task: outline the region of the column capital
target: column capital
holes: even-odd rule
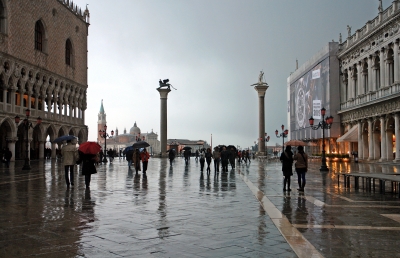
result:
[[[167,99],[168,97],[168,93],[172,90],[165,88],[158,88],[157,90],[160,94],[160,98],[163,99]]]
[[[253,88],[258,92],[258,96],[260,97],[264,97],[265,95],[265,93],[269,86],[267,85],[258,85]]]

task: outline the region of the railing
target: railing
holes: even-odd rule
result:
[[[400,84],[393,84],[393,85],[378,89],[377,91],[367,93],[348,100],[347,102],[341,103],[341,110],[343,110],[360,105],[365,104],[371,101],[386,97],[395,94],[400,93]]]
[[[386,10],[383,11],[381,17],[379,15],[373,19],[367,22],[368,23],[358,30],[345,41],[342,43],[340,47],[341,51],[345,50],[346,49],[362,38],[367,34],[377,27],[383,21],[391,17],[396,11],[400,9],[400,2],[397,6],[397,10],[394,10],[395,5],[393,2],[393,4],[389,6]]]
[[[83,119],[79,118],[70,117],[63,114],[55,114],[52,112],[45,111],[33,109],[31,109],[31,116],[32,118],[36,118],[40,116],[43,120],[43,122],[47,122],[51,123],[54,122],[58,122],[60,121],[64,123],[69,123],[75,125],[84,125]],[[12,108],[11,104],[3,103],[1,101],[0,105],[0,109],[1,111],[5,111],[5,115],[12,116],[12,118],[16,115],[20,116],[22,118],[26,117],[25,116],[25,112],[26,108],[27,107],[15,106],[15,112],[11,112],[11,108]]]

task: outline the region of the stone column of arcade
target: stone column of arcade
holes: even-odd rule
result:
[[[166,158],[167,154],[167,106],[167,102],[168,94],[171,90],[168,88],[157,88],[157,90],[160,94],[160,136],[161,152],[161,156]]]
[[[258,93],[259,103],[259,138],[258,136],[259,142],[259,152],[256,154],[259,156],[266,156],[265,147],[265,101],[264,103],[265,95],[266,91],[269,87],[267,83],[263,82],[263,77],[264,73],[261,71],[259,76],[259,80],[258,83],[252,85],[257,92]]]

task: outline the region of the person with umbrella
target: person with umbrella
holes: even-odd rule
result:
[[[228,172],[228,167],[229,153],[226,149],[226,147],[223,147],[222,149],[221,156],[222,172]]]
[[[135,149],[131,146],[128,146],[128,147],[124,149],[123,153],[126,157],[126,159],[128,162],[128,168],[131,169],[132,161],[132,157],[134,150]]]
[[[79,158],[79,156],[78,152],[76,148],[76,138],[67,141],[67,145],[63,146],[61,151],[62,159],[62,163],[64,167],[65,171],[65,181],[68,189],[70,187],[70,183],[73,187],[74,185],[74,166]]]
[[[212,153],[214,161],[214,165],[215,173],[218,172],[219,172],[219,167],[221,154],[218,147],[215,147],[213,153]]]
[[[150,157],[149,153],[147,151],[145,147],[144,149],[141,153],[140,156],[142,161],[143,167],[143,176],[146,177],[146,173],[147,169],[148,161]]]
[[[293,160],[293,154],[291,150],[291,146],[289,145],[287,145],[284,152],[281,154],[280,159],[282,163],[282,170],[284,178],[284,182],[283,191],[291,191],[290,186],[291,177],[293,174],[292,170]],[[287,184],[287,189],[286,187]]]
[[[79,159],[76,164],[81,164],[82,162],[82,173],[85,177],[85,181],[86,189],[90,189],[90,187],[91,175],[97,173],[96,166],[95,168],[95,163],[99,162],[99,153],[101,149],[101,147],[98,143],[94,142],[85,142],[79,146]]]
[[[140,153],[138,148],[136,148],[133,153],[132,158],[132,162],[134,163],[136,175],[138,175],[138,171],[141,171],[140,166],[140,157],[141,159]]]

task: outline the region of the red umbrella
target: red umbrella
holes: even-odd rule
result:
[[[101,148],[101,146],[96,142],[92,142],[88,141],[84,143],[82,143],[79,147],[79,151],[80,151],[85,154],[96,154],[100,152]]]

